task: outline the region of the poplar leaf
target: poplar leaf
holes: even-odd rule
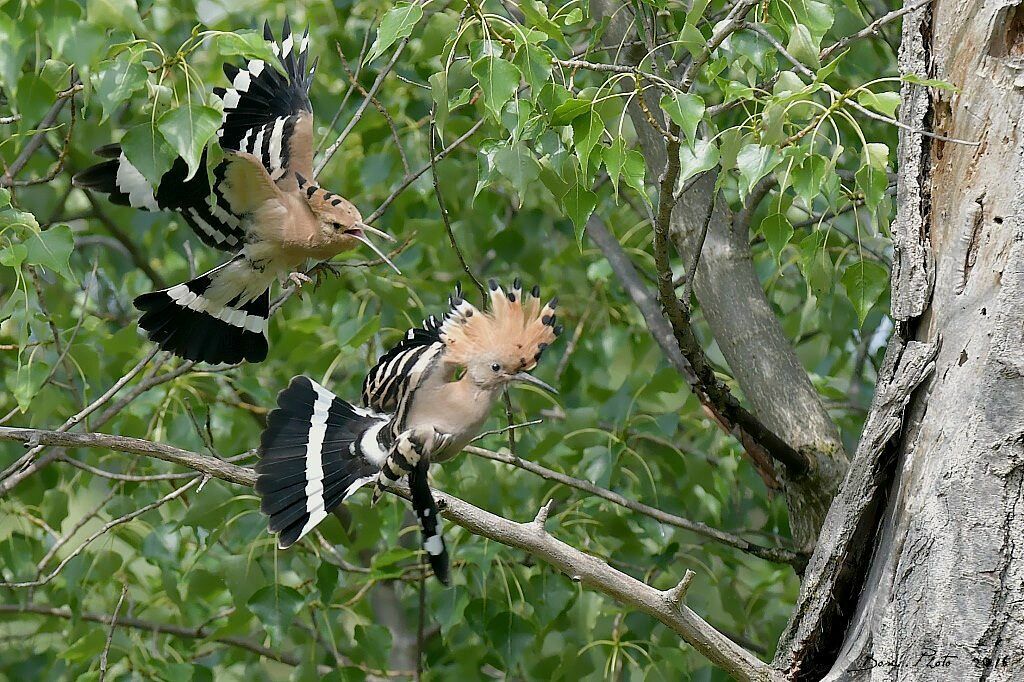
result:
[[[472,68],[472,72],[479,82],[482,91],[485,104],[496,119],[500,119],[500,115],[503,108],[516,92],[521,78],[521,73],[517,67],[510,62],[500,57],[490,56],[484,56],[475,62]]]
[[[422,9],[419,5],[407,3],[398,3],[387,12],[381,21],[376,38],[367,56],[367,62],[372,61],[381,55],[398,41],[409,37],[413,29],[422,16]]]
[[[208,106],[182,106],[167,112],[159,118],[157,126],[163,136],[180,157],[185,160],[189,170],[186,180],[191,179],[199,169],[202,153],[210,139],[214,136],[222,121],[222,115],[218,110]]]
[[[846,267],[841,279],[848,297],[857,313],[859,322],[862,326],[868,314],[888,285],[889,281],[889,274],[886,268],[875,262],[866,260],[860,260]]]

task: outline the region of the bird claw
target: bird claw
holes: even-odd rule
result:
[[[319,287],[327,277],[327,275],[331,275],[336,278],[340,277],[342,272],[340,265],[328,261],[324,261],[315,265],[310,271],[316,280],[315,286]]]
[[[288,274],[288,279],[294,283],[296,288],[301,288],[303,284],[313,281],[310,277],[305,274],[301,272],[295,271]]]

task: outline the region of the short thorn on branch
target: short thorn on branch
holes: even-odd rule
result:
[[[695,575],[694,571],[687,569],[681,581],[674,587],[664,592],[666,599],[674,606],[681,606],[686,594]]]
[[[540,531],[545,532],[544,526],[552,508],[555,500],[552,498],[547,501],[538,511],[533,522],[533,523]]]

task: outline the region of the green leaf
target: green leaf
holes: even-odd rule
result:
[[[573,143],[582,169],[585,175],[589,167],[589,162],[592,150],[599,140],[604,130],[604,124],[601,117],[591,108],[589,112],[572,120],[573,138]]]
[[[522,0],[519,4],[519,8],[523,13],[526,20],[526,24],[537,28],[544,32],[549,37],[560,42],[564,43],[565,39],[564,35],[560,27],[548,18],[547,8],[544,3],[538,2],[535,0]]]
[[[792,172],[793,185],[797,194],[808,208],[812,208],[814,198],[823,193],[823,189],[827,179],[835,177],[832,164],[829,159],[817,154],[812,154],[806,158]]]
[[[681,46],[689,53],[691,57],[695,57],[703,48],[707,43],[707,39],[696,26],[688,21],[684,26],[680,33],[678,40]]]
[[[538,179],[540,172],[540,166],[528,147],[520,142],[498,149],[494,156],[494,164],[498,171],[512,183],[521,198],[525,198],[530,184]]]
[[[139,14],[138,8],[135,0],[87,0],[87,20],[95,26],[129,30],[140,34],[146,31]]]
[[[857,313],[860,325],[862,325],[868,314],[889,284],[889,273],[886,268],[873,261],[860,260],[846,267],[841,279],[849,299]]]
[[[421,5],[401,2],[390,8],[381,21],[376,38],[367,56],[367,62],[372,61],[381,55],[396,42],[410,36],[413,29],[422,16],[422,10]]]
[[[41,265],[55,272],[68,281],[75,281],[74,276],[69,267],[69,259],[74,247],[74,241],[70,227],[64,224],[53,226],[46,230],[32,234],[25,242],[26,250],[25,261],[31,264]]]
[[[563,102],[555,107],[552,113],[551,126],[558,126],[569,125],[577,118],[592,110],[594,105],[592,101],[588,99],[571,98]]]
[[[876,143],[864,146],[862,157],[862,165],[855,175],[857,187],[864,193],[865,203],[872,211],[878,207],[882,200],[888,187],[888,179],[885,168],[885,164],[888,157],[888,146]]]
[[[262,32],[250,30],[240,30],[235,32],[218,34],[214,42],[215,47],[221,56],[239,56],[249,59],[259,59],[268,64],[274,64],[277,60],[268,41],[263,38]]]
[[[627,184],[636,190],[642,196],[647,198],[647,193],[645,183],[646,163],[642,154],[638,150],[631,149],[626,152],[626,158],[623,167],[623,176]]]
[[[625,140],[621,137],[616,137],[610,146],[604,149],[602,153],[602,158],[614,190],[615,195],[618,196],[618,183],[623,166],[625,162],[627,149]]]
[[[132,97],[135,92],[145,87],[149,74],[141,63],[130,61],[127,57],[117,60],[105,62],[100,65],[101,69],[98,73],[93,75],[92,82],[98,99],[103,111],[101,123],[114,114],[120,105]]]
[[[16,243],[2,249],[0,249],[0,265],[15,268],[19,268],[26,258],[28,254],[28,249],[24,244]]]
[[[574,183],[561,198],[564,207],[574,225],[577,243],[582,249],[582,241],[587,221],[597,206],[598,198],[597,194],[578,183]]]
[[[959,89],[955,85],[944,80],[938,79],[927,79],[912,73],[901,75],[901,80],[908,83],[945,90],[958,93]]]
[[[536,97],[543,86],[549,80],[552,68],[552,55],[544,49],[527,43],[517,51],[514,62],[523,74],[526,81],[532,88],[532,97]]]
[[[125,155],[131,163],[155,188],[164,174],[168,171],[176,157],[174,152],[162,135],[145,123],[128,130],[121,140],[120,144]]]
[[[791,28],[789,41],[787,45],[787,49],[790,54],[802,63],[814,69],[820,68],[819,52],[820,48],[818,42],[814,40],[808,27],[802,24],[796,24]]]
[[[767,175],[782,161],[782,156],[777,153],[774,148],[760,146],[756,144],[747,144],[741,148],[737,155],[736,164],[740,174],[744,181],[740,186],[741,196],[745,196],[754,186],[760,180]]]
[[[495,119],[500,119],[502,109],[515,93],[521,80],[521,73],[515,65],[500,57],[484,56],[473,64],[472,72],[479,82],[482,91],[485,104]]]
[[[292,588],[275,584],[264,587],[255,592],[249,599],[247,603],[248,608],[271,634],[279,639],[283,638],[284,634],[294,619],[304,602],[302,595]]]
[[[199,169],[203,150],[219,128],[222,120],[222,114],[212,107],[200,105],[182,106],[165,113],[158,120],[157,126],[162,135],[180,157],[186,161],[189,171],[186,180],[192,178]]]
[[[794,233],[794,229],[788,218],[783,213],[773,213],[762,220],[759,230],[764,237],[775,258],[777,265],[780,261],[782,252],[788,244]]]
[[[39,360],[23,363],[8,371],[6,378],[7,387],[18,404],[19,409],[24,413],[29,409],[33,400],[38,394],[41,387],[49,374],[50,367],[45,363]]]
[[[823,230],[816,230],[800,242],[801,260],[801,267],[806,281],[813,294],[818,297],[828,294],[832,289],[835,280],[834,265],[825,245],[827,233]]]
[[[679,125],[684,136],[691,141],[695,139],[696,129],[703,117],[705,110],[704,100],[700,96],[686,93],[678,93],[673,96],[668,95],[662,96],[661,106],[675,123]]]
[[[427,79],[430,86],[432,99],[435,105],[435,119],[438,130],[443,130],[445,126],[449,112],[449,99],[447,73],[443,71],[433,74]]]
[[[869,108],[886,115],[891,118],[895,118],[896,110],[900,103],[900,94],[893,92],[874,93],[866,90],[863,90],[858,93],[857,100],[861,105]]]

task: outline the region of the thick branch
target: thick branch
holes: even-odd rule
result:
[[[474,534],[523,550],[551,565],[575,581],[610,596],[621,603],[647,613],[666,625],[700,653],[739,680],[763,681],[781,679],[769,666],[719,632],[690,609],[676,603],[677,591],[659,590],[615,569],[599,558],[589,555],[553,537],[538,522],[517,523],[474,506],[458,498],[442,493],[435,494],[445,517]],[[256,476],[253,469],[230,464],[218,458],[140,439],[94,433],[76,434],[30,429],[0,428],[0,440],[35,442],[72,447],[98,447],[151,456],[185,466],[220,479],[250,487],[255,483]],[[128,625],[128,618],[117,621],[119,626]],[[16,611],[19,606],[0,610]]]
[[[585,492],[654,519],[660,522],[686,530],[769,561],[790,564],[802,571],[808,556],[785,547],[766,547],[752,543],[738,536],[717,529],[700,522],[690,520],[630,499],[618,493],[598,486],[588,481],[572,477],[548,468],[529,460],[522,459],[510,454],[496,452],[473,446],[467,446],[464,450],[468,453],[515,466],[544,478]]]

